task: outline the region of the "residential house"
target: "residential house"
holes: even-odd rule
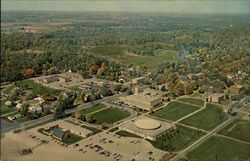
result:
[[[29,106],[28,109],[28,111],[34,113],[39,113],[37,114],[42,113],[42,107],[38,105],[32,105],[34,106]]]

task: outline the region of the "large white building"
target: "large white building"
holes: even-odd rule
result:
[[[163,134],[167,132],[168,130],[177,128],[176,127],[175,124],[171,123],[164,122],[159,120],[153,119],[149,117],[145,116],[140,116],[133,120],[128,122],[124,124],[119,127],[120,130],[124,130],[131,133],[142,137],[151,140],[155,140]]]
[[[135,88],[135,93],[132,95],[121,97],[120,96],[120,101],[132,107],[135,107],[140,108],[146,110],[151,110],[158,105],[162,104],[162,99],[160,95],[160,94],[153,90],[149,89],[145,90],[141,92],[140,93],[138,88]]]

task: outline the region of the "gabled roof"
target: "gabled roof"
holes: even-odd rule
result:
[[[65,133],[65,131],[64,131],[59,128],[54,128],[53,131],[53,135],[60,138],[64,138],[63,137]]]

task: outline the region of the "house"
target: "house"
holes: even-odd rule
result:
[[[40,104],[44,103],[45,101],[42,97],[38,97],[33,99],[38,102]]]
[[[202,87],[206,92],[211,93],[216,93],[214,92],[218,93],[222,93],[224,91],[225,87],[223,84],[216,83],[206,82],[202,85]]]
[[[11,116],[8,117],[8,120],[12,121],[22,117],[22,115],[18,114]]]
[[[234,85],[230,87],[230,90],[231,94],[235,94],[236,95],[240,94],[241,90],[242,92],[244,88],[242,85]]]
[[[34,113],[42,113],[42,107],[38,105],[34,106],[30,106],[28,107],[28,111]]]
[[[6,101],[5,104],[7,106],[11,106],[12,102],[10,101]]]
[[[22,108],[22,104],[20,103],[19,102],[16,106],[17,111],[20,111]]]
[[[63,140],[67,138],[68,136],[69,138],[69,130],[64,131],[63,129],[57,127],[53,129],[53,131],[52,136],[56,138],[56,139]]]
[[[135,78],[131,80],[132,84],[136,85],[140,83],[144,82],[145,78],[144,80],[144,77],[137,77],[139,78]]]
[[[208,101],[211,102],[215,103],[219,103],[225,99],[225,95],[222,93],[214,93],[212,94],[208,97]]]
[[[44,83],[48,83],[46,84],[51,83],[59,80],[60,79],[56,76],[50,76],[52,77],[43,78],[42,81]]]

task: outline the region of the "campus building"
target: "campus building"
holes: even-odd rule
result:
[[[142,137],[151,140],[155,140],[161,136],[163,134],[172,129],[174,129],[176,128],[175,124],[164,122],[159,120],[153,119],[149,117],[144,116],[140,116],[133,120],[132,120],[124,124],[119,127],[120,130],[123,130],[128,132]]]
[[[135,91],[133,95],[126,96],[122,97],[120,97],[120,101],[132,107],[135,107],[140,108],[146,110],[151,110],[158,105],[162,104],[162,99],[160,95],[156,92],[153,90],[148,90],[150,89],[140,92],[138,88],[135,88]]]
[[[225,95],[222,93],[214,93],[210,95],[209,94],[208,100],[209,102],[218,103],[222,102],[225,98]]]
[[[236,95],[240,94],[240,92],[245,88],[241,85],[234,85],[230,87],[230,90],[231,94],[235,94]]]
[[[63,136],[62,133],[68,132],[81,136],[85,138],[89,136],[93,135],[93,132],[89,130],[79,126],[74,125],[71,123],[69,123],[63,120],[58,120],[60,121],[56,121],[45,125],[44,129],[46,130],[44,131],[51,129],[53,129],[53,135],[58,134],[59,134],[61,135],[56,135],[57,137],[59,136]],[[56,129],[56,128],[60,130],[55,130],[55,134],[54,133],[54,129]]]

